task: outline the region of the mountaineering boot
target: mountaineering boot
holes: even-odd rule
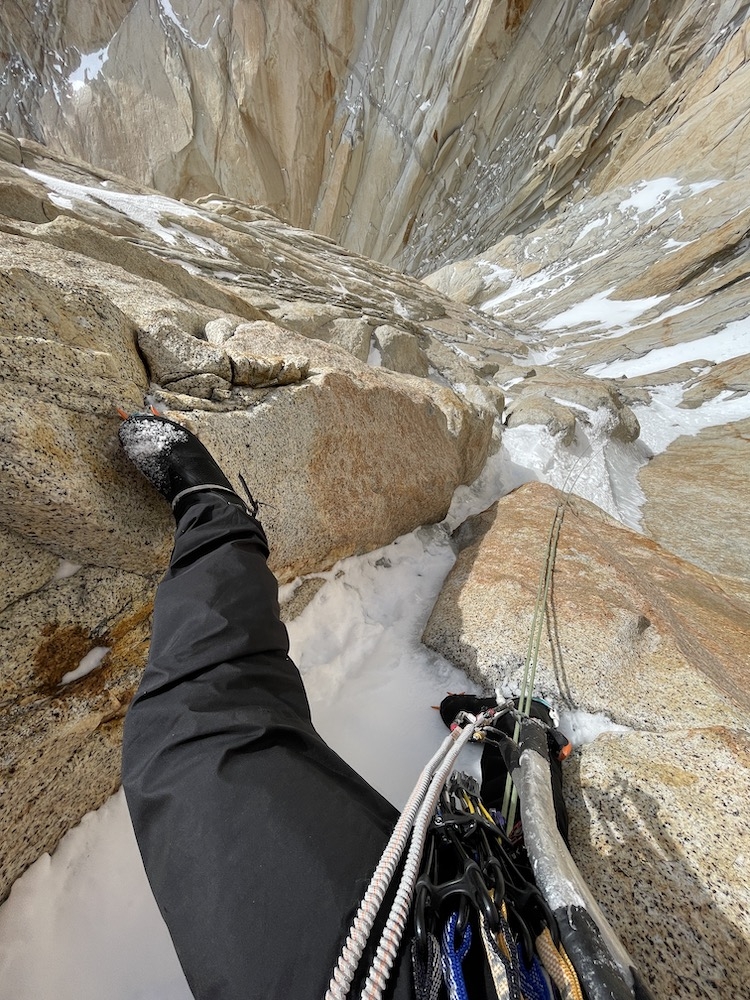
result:
[[[255,516],[258,507],[251,500],[251,506],[240,498],[227,478],[205,447],[196,436],[180,424],[165,417],[149,414],[136,414],[125,418],[119,429],[119,440],[128,458],[159,492],[170,502],[176,519],[196,500],[210,495]]]

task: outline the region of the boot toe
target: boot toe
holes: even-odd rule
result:
[[[205,447],[194,434],[181,425],[164,417],[147,414],[136,414],[126,419],[119,428],[119,438],[126,455],[136,467],[163,496],[171,503],[180,492],[204,485],[219,486],[234,492],[233,487]]]

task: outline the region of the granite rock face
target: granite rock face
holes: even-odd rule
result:
[[[537,685],[563,705],[607,712],[634,732],[582,748],[569,772],[573,852],[659,996],[743,995],[747,978],[748,906],[743,811],[748,792],[747,404],[750,325],[749,2],[578,0],[376,0],[235,4],[193,0],[109,0],[93,5],[59,1],[0,5],[0,129],[0,208],[0,297],[3,301],[0,538],[3,739],[2,894],[18,872],[115,787],[121,720],[145,659],[153,584],[169,553],[169,511],[130,470],[116,447],[116,403],[131,411],[153,401],[200,433],[235,480],[243,472],[267,507],[275,570],[286,580],[444,515],[454,487],[475,477],[500,437],[501,493],[534,476],[589,497],[641,533],[627,530],[581,499],[567,499]],[[461,553],[426,631],[426,640],[486,684],[518,681],[545,543],[559,494],[532,483],[460,530]],[[70,680],[82,660],[92,672]]]
[[[746,530],[747,516],[746,498],[750,495],[750,419],[707,428],[693,436],[681,436],[640,471],[639,480],[646,497],[643,511],[645,531],[662,545],[711,572],[750,580],[750,536]]]
[[[238,487],[241,472],[267,507],[273,567],[282,581],[328,567],[345,555],[377,547],[416,527],[445,517],[455,487],[475,479],[486,461],[503,393],[447,347],[448,366],[439,371],[441,341],[436,319],[468,331],[476,324],[471,312],[412,280],[363,260],[322,239],[248,210],[248,222],[237,204],[213,201],[210,208],[188,207],[9,139],[0,145],[0,299],[3,314],[1,411],[0,570],[4,602],[0,612],[3,794],[0,894],[5,894],[15,876],[118,785],[120,724],[145,662],[154,587],[172,548],[172,519],[168,506],[132,468],[119,449],[117,405],[132,413],[154,402],[200,434]],[[433,357],[433,378],[366,365],[375,331],[393,328]],[[476,389],[472,402],[450,387],[459,381]],[[501,344],[513,343],[502,327],[489,320]],[[91,671],[71,679],[81,663]],[[335,280],[338,304],[328,301]]]
[[[609,714],[619,724],[652,730],[709,726],[718,718],[746,723],[750,716],[749,677],[750,591],[741,583],[715,576],[667,552],[650,539],[628,529],[585,500],[565,496],[547,485],[529,482],[463,527],[463,540],[473,539],[460,553],[425,629],[424,640],[489,688],[520,682],[537,594],[537,583],[545,558],[550,529],[559,503],[564,505],[545,633],[536,676],[536,687],[560,705]]]
[[[406,0],[237,5],[207,0],[142,0],[99,4],[95,19],[80,3],[43,4],[30,21],[18,4],[3,5],[0,31],[12,56],[0,83],[0,126],[179,197],[194,199],[213,192],[268,207],[287,221],[331,236],[358,252],[423,273],[495,244],[507,233],[522,232],[589,190],[596,194],[636,181],[688,175],[691,182],[721,177],[732,153],[741,152],[739,133],[726,126],[748,114],[744,30],[748,5],[740,0],[712,6],[693,0],[665,5],[656,1],[503,0],[411,3]]]
[[[580,870],[624,944],[648,974],[655,997],[717,997],[743,994],[750,974],[750,883],[747,876],[746,802],[750,787],[750,744],[747,730],[718,726],[663,733],[640,732],[618,736],[601,735],[570,762],[566,782],[571,819],[571,848]]]
[[[102,802],[119,787],[122,720],[139,681],[148,651],[155,579],[104,566],[82,566],[55,557],[47,547],[34,546],[22,535],[3,530],[1,544],[11,554],[11,563],[4,562],[0,576],[3,594],[8,593],[6,575],[14,570],[13,562],[22,559],[25,579],[15,580],[13,599],[0,610],[0,654],[3,663],[0,696],[3,755],[0,776],[3,804],[0,820],[0,882],[4,896],[15,878],[44,851],[51,851],[60,839],[96,802]],[[77,678],[70,677],[88,656],[91,671]]]

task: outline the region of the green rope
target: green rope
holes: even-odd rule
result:
[[[560,531],[567,501],[557,503],[547,542],[545,560],[541,571],[534,609],[519,701],[519,714],[529,717],[533,694],[535,677],[546,611]],[[502,808],[502,813],[506,821],[506,830],[509,835],[514,823],[517,805],[517,792],[509,773],[507,777]],[[517,742],[520,735],[520,720],[517,718],[514,729],[513,740]]]
[[[603,446],[595,452],[588,444],[589,457],[581,464],[585,454],[580,457],[568,474],[562,488],[564,500],[558,501],[547,541],[545,560],[541,570],[534,609],[519,701],[519,715],[529,716],[533,695],[534,683],[541,639],[560,532],[566,507],[570,502],[575,484],[599,452],[603,452]],[[517,805],[517,791],[508,773],[503,799],[502,814],[506,822],[506,830],[509,835],[514,824]],[[520,735],[520,720],[516,719],[513,740],[517,743]]]

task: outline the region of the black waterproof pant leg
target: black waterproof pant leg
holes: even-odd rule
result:
[[[261,525],[234,506],[211,500],[194,504],[180,519],[170,567],[157,592],[152,643],[147,670],[126,719],[123,755],[123,785],[148,878],[196,1000],[321,1000],[352,917],[395,821],[397,811],[327,746],[313,728],[300,675],[288,655],[287,631],[278,618],[277,583],[266,564],[267,544]],[[388,994],[397,1000],[413,997],[408,959],[400,959]]]

